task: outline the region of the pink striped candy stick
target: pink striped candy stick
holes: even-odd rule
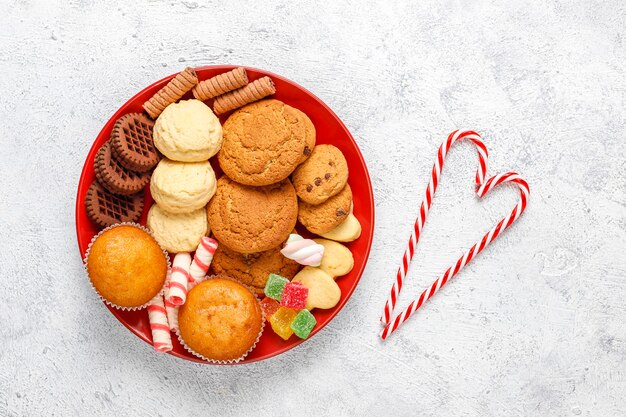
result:
[[[469,130],[458,130],[451,133],[446,140],[440,147],[431,175],[431,179],[426,190],[425,198],[423,201],[394,283],[384,309],[381,321],[385,326],[381,333],[383,341],[414,313],[442,287],[504,230],[510,226],[522,213],[525,209],[529,195],[529,187],[526,181],[516,173],[510,172],[493,176],[485,181],[488,153],[487,149],[477,133]],[[476,191],[479,197],[483,197],[491,190],[505,182],[511,182],[517,185],[520,191],[520,199],[510,214],[504,218],[478,242],[471,247],[464,255],[459,258],[454,266],[450,268],[416,299],[411,302],[407,308],[390,322],[391,316],[393,312],[418,241],[434,196],[446,155],[455,142],[464,139],[469,140],[477,146],[479,160],[479,167],[476,174],[475,181],[478,186]]]
[[[168,324],[167,315],[162,294],[154,298],[148,308],[149,321],[152,334],[154,348],[159,352],[167,352],[173,349],[170,329]]]
[[[171,278],[168,287],[166,298],[171,304],[179,306],[184,304],[186,300],[188,290],[189,274],[189,270],[191,262],[191,258],[190,253],[182,252],[176,254],[173,260]]]
[[[216,240],[209,237],[203,237],[195,253],[189,269],[190,277],[189,289],[196,285],[204,280],[206,276],[216,250],[218,246],[218,242]]]
[[[164,302],[167,318],[167,323],[168,321],[170,331],[174,332],[178,332],[178,314],[179,306],[173,305],[168,300],[164,300]]]

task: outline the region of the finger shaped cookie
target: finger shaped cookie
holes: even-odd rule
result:
[[[167,159],[162,159],[154,171],[150,181],[150,189],[153,199],[165,210],[172,213],[184,213],[191,212],[204,207],[216,191],[216,181],[213,169],[208,161],[189,163],[178,162]]]
[[[325,248],[321,263],[318,267],[334,277],[342,276],[347,274],[354,268],[354,259],[350,250],[345,246],[340,243],[330,240],[317,238],[319,239],[314,239],[315,242],[324,246]]]
[[[234,251],[241,253],[254,253],[261,252],[277,247],[286,240],[295,226],[297,218],[297,198],[292,185],[289,180],[263,187],[252,187],[239,184],[226,176],[222,176],[218,181],[217,192],[208,205],[208,219],[214,234],[218,241]]]
[[[296,168],[292,178],[296,192],[301,199],[306,202],[313,205],[320,204],[337,194],[345,187],[348,177],[348,167],[346,159],[338,148],[332,145],[324,144],[315,147],[308,159]]]
[[[355,240],[359,238],[361,233],[361,225],[357,218],[351,213],[347,217],[345,221],[335,228],[321,236],[328,239],[337,241],[342,242],[350,242]]]
[[[246,106],[236,111],[228,118],[223,127],[224,138],[222,147],[218,154],[218,159],[221,167],[226,175],[240,184],[259,186],[273,184],[287,178],[293,171],[299,162],[305,146],[305,127],[303,119],[289,106],[278,100],[264,100]]]
[[[171,213],[163,210],[159,205],[155,204],[149,209],[147,220],[147,227],[152,231],[155,238],[166,250],[173,253],[188,252],[193,252],[198,246],[202,237],[204,237],[209,231],[205,209],[200,209],[187,213]]]
[[[301,200],[299,204],[298,219],[302,225],[306,227],[310,232],[320,235],[328,232],[340,225],[347,217],[351,210],[352,200],[352,194],[350,186],[347,183],[343,190],[334,196],[322,203],[317,205],[312,205]]]
[[[309,290],[305,307],[309,310],[316,308],[325,309],[333,308],[339,302],[341,295],[341,290],[331,275],[320,269],[308,266],[303,269],[293,278],[292,282],[301,282]]]

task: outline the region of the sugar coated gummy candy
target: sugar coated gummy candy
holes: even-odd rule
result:
[[[306,302],[309,290],[302,283],[298,282],[289,282],[284,287],[280,301],[280,305],[286,307],[298,310],[304,309],[306,306]]]
[[[289,308],[284,307],[280,307],[270,318],[270,323],[273,330],[276,334],[285,340],[288,340],[290,336],[294,333],[291,327],[292,322],[298,313],[294,310]]]
[[[266,296],[274,299],[280,301],[285,286],[289,281],[285,278],[281,276],[276,274],[270,273],[264,289],[264,292]]]
[[[290,326],[292,331],[301,339],[306,339],[310,334],[316,323],[316,319],[309,311],[305,309],[300,311],[295,317]]]
[[[261,306],[264,312],[266,319],[269,319],[280,307],[280,306],[277,301],[271,298],[267,297],[265,297],[261,302]]]

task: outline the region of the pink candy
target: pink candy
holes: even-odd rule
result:
[[[324,252],[324,246],[316,243],[316,242],[310,239],[305,239],[301,236],[296,234],[290,234],[285,246],[281,251],[281,254],[287,258],[293,260],[302,265],[315,266],[319,266],[321,262]]]

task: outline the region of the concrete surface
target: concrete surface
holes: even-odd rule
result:
[[[625,113],[626,9],[624,1],[565,1],[323,2],[226,2],[137,0],[130,2],[5,0],[0,7],[0,138],[3,150],[0,165],[0,210],[2,225],[0,244],[0,416],[368,415],[473,416],[626,416],[626,304]],[[264,68],[295,80],[322,98],[344,121],[357,140],[371,171],[377,206],[376,240],[367,269],[352,299],[334,321],[313,340],[273,360],[242,367],[201,366],[157,354],[119,324],[94,295],[83,274],[74,232],[74,195],[83,159],[102,125],[123,102],[142,87],[185,66],[230,62]],[[482,132],[491,153],[489,173],[513,169],[525,175],[532,187],[530,206],[522,218],[385,344],[378,339],[379,316],[423,192],[437,147],[449,130],[466,126]],[[517,194],[503,188],[479,205],[470,186],[477,159],[467,144],[452,150],[401,304],[426,285],[512,206]]]

